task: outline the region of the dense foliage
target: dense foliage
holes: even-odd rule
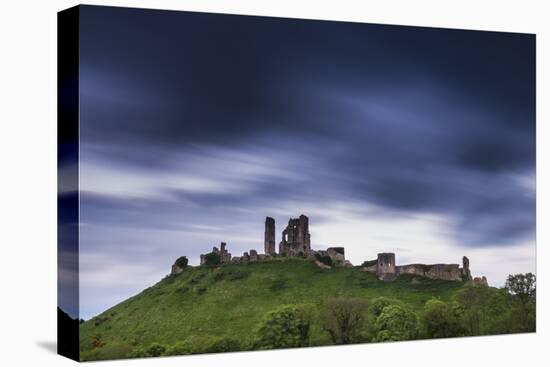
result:
[[[376,331],[376,335],[373,341],[394,341],[411,340],[416,338],[418,334],[418,326],[416,313],[409,309],[398,305],[389,305],[383,309],[379,316],[376,319],[374,327]]]
[[[260,349],[288,348],[295,347],[304,347],[309,345],[310,318],[308,310],[304,306],[284,305],[268,313],[267,313],[258,330],[258,338],[255,345]]]
[[[368,305],[367,300],[355,298],[336,298],[328,300],[323,316],[322,324],[325,331],[329,333],[334,344],[347,344],[361,342],[363,339],[361,334],[367,315],[367,309]]]
[[[437,338],[454,337],[464,335],[464,329],[460,321],[462,314],[462,309],[456,302],[446,303],[438,299],[434,298],[426,302],[424,309],[421,315],[421,321],[423,336],[427,338]]]

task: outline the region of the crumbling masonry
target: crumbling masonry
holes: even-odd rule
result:
[[[435,264],[431,265],[419,264],[413,264],[397,266],[395,260],[395,253],[379,253],[376,260],[366,262],[366,266],[363,267],[363,271],[376,273],[379,279],[389,281],[394,279],[403,274],[410,274],[417,275],[433,279],[438,279],[464,281],[472,280],[471,273],[469,267],[469,260],[466,256],[462,257],[463,265],[461,269],[458,264]]]
[[[313,258],[318,266],[325,268],[331,267],[318,261],[322,257],[331,257],[334,266],[353,266],[345,257],[345,247],[330,247],[325,250],[312,250],[311,245],[311,236],[309,232],[309,218],[303,214],[296,218],[290,218],[287,225],[282,232],[278,255],[275,248],[275,219],[267,216],[265,220],[264,245],[264,254],[260,254],[254,249],[244,252],[242,256],[232,257],[226,248],[226,243],[222,241],[220,249],[214,246],[212,252],[219,255],[221,263],[230,263],[265,261],[270,260],[277,256],[286,257],[302,257]],[[404,274],[411,274],[429,278],[459,281],[471,281],[476,284],[487,285],[486,277],[472,279],[469,260],[465,255],[462,259],[462,267],[457,264],[436,264],[430,265],[420,264],[396,265],[395,253],[379,253],[377,259],[365,262],[361,267],[362,271],[375,273],[380,280],[391,281]],[[172,267],[172,274],[177,274],[183,270]],[[200,256],[200,264],[205,265],[205,254]]]
[[[309,220],[305,215],[300,215],[298,219],[290,218],[287,226],[282,233],[282,239],[279,245],[279,254],[283,256],[305,256],[310,255],[311,251],[310,243]]]

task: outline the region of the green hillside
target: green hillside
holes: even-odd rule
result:
[[[183,273],[166,278],[149,288],[87,321],[81,325],[81,359],[87,360],[131,357],[136,349],[149,347],[153,342],[168,346],[184,341],[190,341],[199,345],[213,338],[231,337],[245,344],[252,344],[255,330],[265,314],[281,305],[290,304],[308,305],[313,314],[310,335],[310,346],[332,344],[328,333],[323,331],[317,317],[328,299],[336,297],[349,297],[370,300],[382,296],[398,299],[412,309],[420,310],[428,299],[435,297],[447,302],[457,290],[463,287],[463,283],[407,276],[403,276],[392,282],[380,282],[374,274],[362,272],[357,268],[346,268],[320,269],[312,261],[303,259],[279,259],[275,261],[224,265],[216,268],[202,267],[187,268]]]

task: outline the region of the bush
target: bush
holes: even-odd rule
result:
[[[322,324],[323,330],[329,333],[334,344],[348,344],[362,341],[361,332],[365,323],[367,307],[367,301],[362,299],[354,299],[336,298],[328,301],[322,319]]]
[[[212,340],[208,343],[206,345],[203,351],[206,353],[214,353],[231,352],[238,351],[242,350],[242,346],[238,340],[228,337],[217,338]]]
[[[140,358],[149,357],[149,356],[146,350],[142,347],[137,347],[130,353],[129,357],[132,358]]]
[[[148,355],[149,356],[153,357],[157,357],[161,355],[165,352],[166,348],[162,345],[158,343],[153,343],[148,347],[146,351]]]
[[[101,336],[100,334],[95,334],[97,335],[92,336],[92,340],[91,343],[93,348],[100,348],[104,346],[106,342],[102,341]]]
[[[204,265],[209,266],[216,266],[220,264],[221,262],[221,260],[220,255],[214,252],[211,252],[204,255]]]
[[[164,353],[164,355],[169,356],[184,355],[188,355],[198,353],[197,347],[189,341],[185,340],[186,341],[179,342],[172,346],[168,347]]]
[[[130,354],[130,357],[136,358],[151,357],[157,357],[163,354],[166,350],[166,348],[162,345],[158,343],[152,343],[149,347],[145,349],[142,347],[138,347],[133,350]]]
[[[392,341],[411,340],[416,338],[418,333],[417,324],[417,318],[415,313],[407,308],[396,305],[385,306],[375,322],[375,327],[377,331],[375,341]]]
[[[186,256],[181,256],[175,261],[175,265],[182,269],[184,269],[186,268],[188,264],[188,260]]]
[[[304,347],[309,345],[309,341],[310,319],[304,307],[300,307],[295,305],[284,305],[266,314],[259,326],[257,333],[256,347],[260,349],[286,348],[297,347]]]
[[[460,324],[461,310],[457,304],[449,304],[434,298],[426,302],[421,318],[422,328],[425,336],[429,338],[440,338],[460,336],[464,334],[464,330]]]
[[[330,266],[334,265],[333,264],[332,258],[329,256],[323,256],[319,254],[315,254],[315,259],[323,264]]]

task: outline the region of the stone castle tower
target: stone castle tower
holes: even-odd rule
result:
[[[275,253],[276,252],[275,247],[275,222],[274,218],[270,217],[266,217],[265,224],[265,232],[264,247],[264,251],[265,255],[270,255]]]
[[[390,280],[396,277],[395,253],[379,253],[377,256],[377,269],[376,273],[379,278],[385,280]]]
[[[309,218],[301,214],[299,218],[290,218],[287,226],[282,233],[282,239],[279,245],[279,252],[281,255],[292,256],[298,256],[309,255],[311,251],[309,227]]]

